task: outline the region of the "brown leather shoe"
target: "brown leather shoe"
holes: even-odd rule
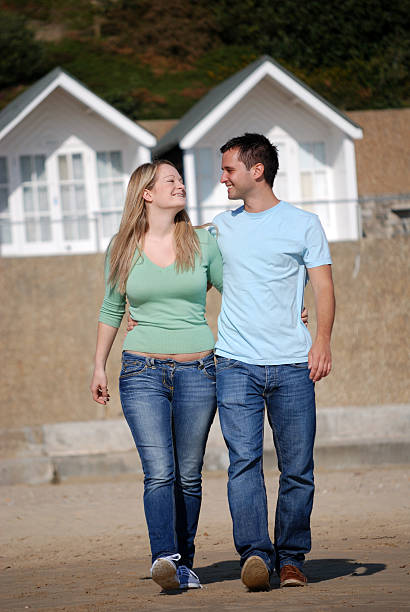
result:
[[[295,566],[291,565],[284,565],[280,571],[280,588],[284,587],[305,586],[307,583],[307,578],[300,569]]]
[[[245,562],[242,568],[241,575],[241,579],[244,585],[248,587],[252,591],[266,591],[270,590],[270,578],[268,569],[264,561],[261,557],[255,555],[249,557]]]

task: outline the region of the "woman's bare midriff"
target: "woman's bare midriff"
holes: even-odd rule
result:
[[[181,362],[185,362],[198,360],[206,357],[212,353],[212,350],[208,350],[200,352],[195,353],[181,354],[165,354],[147,353],[127,350],[127,352],[146,357],[149,357],[162,360],[171,359],[175,361]]]

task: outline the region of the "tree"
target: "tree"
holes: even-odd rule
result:
[[[6,87],[12,85],[31,81],[41,75],[44,67],[44,58],[42,45],[35,40],[34,35],[27,27],[25,18],[19,15],[10,13],[3,12],[0,22],[0,87]]]

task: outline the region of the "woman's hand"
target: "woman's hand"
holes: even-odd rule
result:
[[[308,309],[305,307],[304,307],[301,314],[302,321],[305,325],[307,328],[308,324]]]
[[[127,323],[126,332],[132,331],[134,328],[134,327],[138,325],[138,321],[136,321],[130,317],[132,316],[130,314],[128,311]]]
[[[92,394],[93,400],[100,404],[106,405],[110,398],[108,391],[108,383],[106,374],[104,370],[94,370],[93,378],[90,385],[90,389]]]

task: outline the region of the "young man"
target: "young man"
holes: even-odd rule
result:
[[[222,148],[222,183],[227,186],[229,200],[241,199],[245,203],[240,208],[217,215],[214,222],[218,229],[217,238],[224,262],[222,307],[218,322],[218,340],[216,344],[218,406],[222,430],[230,456],[228,494],[236,548],[241,557],[241,580],[251,590],[268,590],[270,575],[275,568],[279,574],[281,586],[303,586],[307,582],[302,570],[305,553],[311,548],[310,521],[314,491],[313,468],[313,448],[315,433],[315,403],[314,384],[329,373],[331,368],[330,340],[335,308],[330,255],[327,242],[318,217],[277,199],[271,189],[278,169],[277,149],[263,135],[246,134],[228,141]],[[281,475],[276,511],[274,545],[269,537],[267,503],[262,463],[265,404],[272,431]],[[309,334],[300,317],[307,274],[313,287],[317,319],[317,333],[313,345]]]

